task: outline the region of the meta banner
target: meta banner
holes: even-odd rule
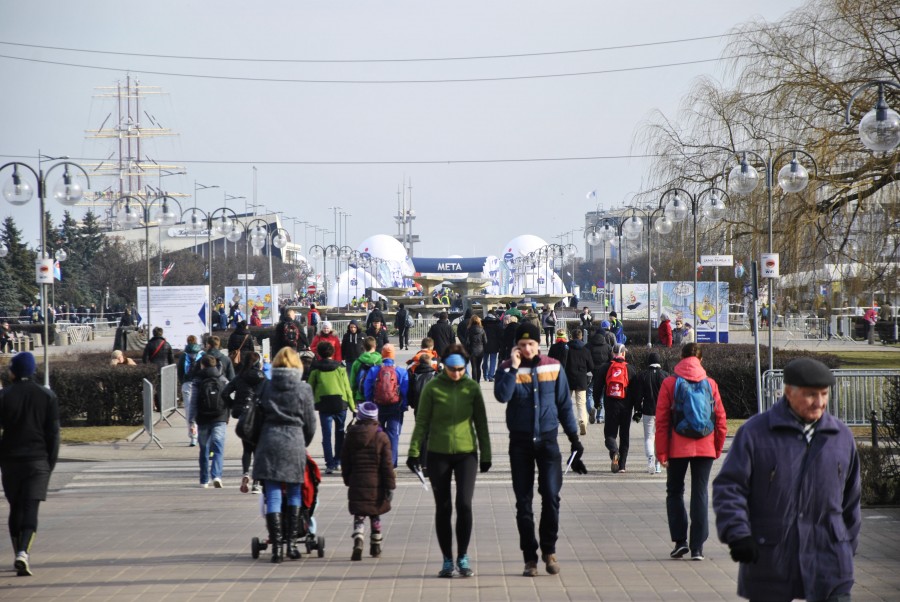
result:
[[[416,271],[420,273],[446,273],[451,274],[470,273],[474,272],[479,273],[483,271],[487,257],[452,258],[423,258],[415,257],[412,261]]]

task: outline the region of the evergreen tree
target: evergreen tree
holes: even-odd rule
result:
[[[8,282],[10,286],[15,292],[18,306],[33,303],[38,292],[38,287],[35,281],[35,265],[36,253],[28,249],[22,241],[22,232],[16,226],[12,216],[8,216],[4,221],[3,230],[0,234],[0,241],[8,248],[8,255],[3,259],[9,271],[9,280],[3,280],[5,288]]]
[[[0,316],[7,317],[12,317],[17,316],[22,305],[19,295],[17,287],[5,284],[13,281],[11,268],[6,260],[8,257],[0,259],[0,282],[5,283],[0,288]]]

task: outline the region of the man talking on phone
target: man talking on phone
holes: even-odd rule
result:
[[[524,322],[516,329],[516,342],[509,359],[503,362],[495,375],[494,394],[497,400],[507,404],[506,417],[513,486],[516,497],[516,519],[525,565],[523,576],[537,577],[538,550],[549,574],[559,574],[560,567],[555,554],[559,523],[560,491],[562,484],[562,457],[557,440],[558,426],[562,426],[571,443],[571,452],[574,456],[571,466],[574,471],[583,474],[587,472],[581,459],[584,449],[580,442],[565,372],[558,361],[540,354],[541,331],[535,323]],[[541,515],[538,532],[540,541],[535,538],[535,526],[532,506],[535,466],[538,474],[538,490],[542,499]]]

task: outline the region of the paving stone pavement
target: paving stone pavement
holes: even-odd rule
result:
[[[502,405],[494,401],[489,383],[484,383],[495,461],[490,473],[478,475],[474,498],[475,524],[470,553],[476,575],[471,578],[437,579],[441,558],[433,529],[433,498],[401,464],[393,511],[384,517],[384,552],[381,558],[350,562],[352,520],[347,510],[346,491],[338,475],[324,476],[316,514],[318,534],[326,538],[324,558],[305,554],[302,559],[272,566],[265,552],[259,560],[251,559],[250,539],[266,534],[257,496],[239,493],[240,443],[231,431],[228,436],[223,490],[198,488],[197,449],[188,447],[183,419],[176,415],[155,430],[165,449],[148,444],[147,435],[113,444],[65,446],[51,482],[51,494],[41,509],[40,531],[32,551],[33,578],[16,577],[10,563],[0,570],[1,600],[175,600],[422,600],[735,600],[737,566],[713,534],[704,549],[705,561],[669,560],[670,543],[665,515],[665,476],[645,474],[641,427],[631,429],[631,465],[627,474],[611,474],[599,424],[590,426],[585,442],[589,474],[564,477],[558,557],[563,571],[557,576],[522,577]],[[900,508],[864,509],[864,522],[856,563],[855,600],[897,600],[900,578]],[[405,456],[413,420],[410,414],[401,443],[401,458]],[[0,554],[12,560],[9,542],[1,538]],[[321,444],[317,436],[310,451],[321,462]]]

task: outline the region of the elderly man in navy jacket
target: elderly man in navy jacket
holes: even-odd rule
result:
[[[719,539],[729,546],[733,560],[740,563],[737,594],[752,600],[787,600],[802,598],[811,601],[849,601],[853,580],[853,561],[860,529],[860,465],[852,433],[842,422],[826,412],[830,388],[836,381],[826,366],[811,358],[798,358],[784,367],[784,396],[768,411],[751,418],[738,432],[713,485],[713,501]]]
[[[537,576],[537,552],[539,548],[548,573],[557,575],[560,570],[556,555],[559,521],[560,490],[562,485],[562,458],[557,440],[558,426],[562,426],[571,443],[571,450],[574,454],[573,471],[587,473],[580,458],[585,450],[580,442],[565,372],[557,360],[540,355],[540,329],[534,323],[526,322],[516,328],[517,343],[509,359],[503,362],[495,375],[494,393],[497,400],[507,404],[506,421],[510,433],[509,450],[517,513],[516,518],[525,565],[523,576]],[[538,490],[543,499],[539,529],[540,543],[535,538],[532,504],[535,466],[538,471]]]

